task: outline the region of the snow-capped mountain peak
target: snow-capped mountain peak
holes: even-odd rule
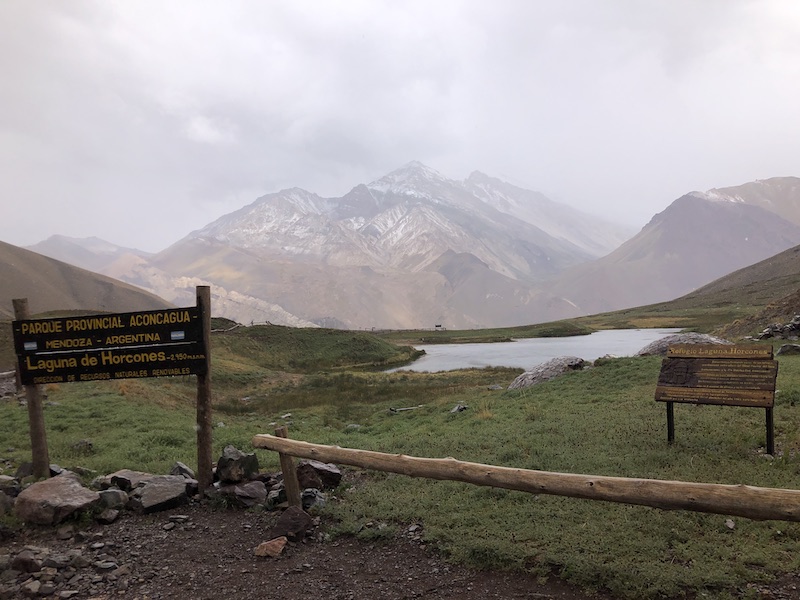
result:
[[[369,189],[378,192],[423,197],[429,197],[422,190],[433,185],[448,183],[446,178],[436,171],[418,161],[411,161],[402,167],[367,185]]]

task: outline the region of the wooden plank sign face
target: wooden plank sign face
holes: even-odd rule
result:
[[[191,307],[178,309],[46,319],[14,321],[12,325],[21,379],[24,385],[65,382],[198,374],[205,374],[207,368],[206,351],[203,340],[203,328],[198,309]]]
[[[747,345],[743,346],[694,345],[670,346],[667,357],[663,360],[655,395],[656,401],[758,407],[771,408],[774,404],[774,396],[778,365],[777,361],[772,360],[772,346]]]
[[[771,345],[760,345],[756,344],[742,345],[690,344],[676,344],[668,347],[667,358],[715,358],[761,360],[769,360],[773,359],[773,349]]]

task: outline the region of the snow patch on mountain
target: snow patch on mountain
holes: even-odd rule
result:
[[[734,195],[723,193],[718,190],[713,189],[706,192],[694,191],[688,195],[705,200],[717,202],[746,203],[746,200],[742,197],[738,195]]]

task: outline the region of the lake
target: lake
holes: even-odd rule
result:
[[[558,356],[575,356],[591,361],[608,354],[618,356],[632,356],[649,343],[671,334],[678,333],[680,329],[665,328],[653,329],[602,330],[589,335],[551,338],[526,338],[510,342],[488,343],[418,345],[417,349],[425,350],[426,354],[412,364],[392,370],[400,370],[436,372],[467,368],[480,368],[492,366],[521,368],[526,370]]]

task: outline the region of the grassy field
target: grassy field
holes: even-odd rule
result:
[[[781,358],[775,412],[777,457],[765,457],[764,410],[705,406],[676,406],[676,444],[667,445],[665,406],[652,400],[660,364],[657,358],[619,358],[524,391],[505,390],[519,369],[465,370],[438,374],[377,372],[375,368],[408,360],[411,349],[398,349],[370,334],[258,327],[213,334],[214,455],[229,443],[247,451],[254,433],[272,433],[276,425],[288,424],[291,437],[312,442],[429,457],[444,457],[514,467],[576,473],[797,488],[800,469],[800,357]],[[336,523],[336,531],[374,539],[387,538],[406,523],[422,523],[427,542],[453,560],[490,568],[519,569],[538,574],[553,573],[586,587],[599,586],[627,598],[677,597],[697,593],[723,598],[746,586],[800,568],[800,524],[772,521],[760,522],[710,515],[537,495],[350,469],[351,476],[326,510]],[[106,473],[123,467],[163,473],[177,460],[196,464],[193,377],[46,386],[46,420],[51,460],[68,468],[77,465]],[[13,402],[0,403],[0,455],[14,465],[30,458],[26,409]],[[258,450],[263,469],[278,470],[276,454]],[[456,402],[470,406],[465,412],[449,413]],[[395,414],[389,408],[418,407]]]

